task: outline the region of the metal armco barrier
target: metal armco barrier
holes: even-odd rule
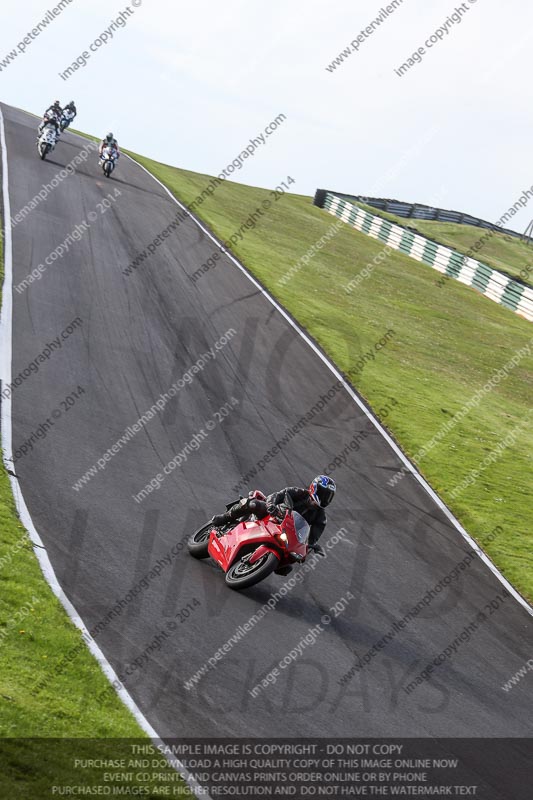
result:
[[[351,203],[361,203],[406,219],[417,219],[429,221],[436,221],[449,222],[483,228],[502,233],[523,240],[524,235],[510,229],[503,228],[492,223],[465,213],[435,207],[417,203],[410,203],[394,199],[380,198],[374,198],[345,194],[328,190],[318,189],[315,195],[314,204],[323,208],[323,200],[327,194],[332,194]],[[529,241],[533,241],[531,237],[525,236]]]

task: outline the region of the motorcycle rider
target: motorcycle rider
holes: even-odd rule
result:
[[[77,110],[74,101],[70,101],[64,108],[62,112],[62,115],[66,116],[69,121],[68,125],[72,122],[77,115]]]
[[[109,132],[99,145],[99,154],[101,158],[104,148],[108,147],[112,148],[115,152],[116,158],[118,159],[120,155],[120,152],[117,140],[114,137],[113,133]]]
[[[62,108],[59,100],[55,100],[53,104],[47,108],[47,109],[44,113],[43,118],[45,121],[47,117],[51,116],[55,116],[59,120],[61,117],[62,112]]]
[[[332,478],[326,475],[317,475],[307,489],[296,487],[287,487],[268,496],[266,502],[255,498],[253,491],[248,498],[244,498],[225,513],[220,515],[215,515],[211,521],[214,527],[221,527],[230,523],[236,523],[248,517],[253,513],[260,519],[269,514],[278,521],[282,521],[285,511],[278,507],[284,502],[286,493],[292,499],[293,507],[306,521],[310,526],[310,532],[308,542],[309,547],[320,555],[325,555],[323,548],[317,543],[324,530],[327,522],[325,508],[331,503],[336,491],[336,483]]]
[[[44,113],[43,118],[38,129],[39,136],[41,135],[45,125],[49,122],[55,121],[56,136],[56,140],[58,139],[60,134],[59,125],[63,111],[61,106],[59,100],[55,100],[53,104],[47,108],[47,109]]]
[[[59,139],[61,134],[60,126],[55,116],[50,116],[42,122],[39,128],[38,142],[43,131],[46,126],[50,126],[54,128],[56,144]]]

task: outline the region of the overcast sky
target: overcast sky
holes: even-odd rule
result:
[[[131,0],[126,26],[118,28],[109,42],[92,53],[90,46],[128,6],[119,0],[74,0],[0,72],[0,100],[38,114],[57,97],[64,103],[74,98],[79,110],[76,127],[101,136],[111,129],[123,146],[166,163],[216,175],[281,112],[287,119],[232,176],[235,181],[271,188],[290,175],[296,180],[290,191],[312,195],[317,187],[364,195],[392,197],[455,209],[496,221],[533,183],[531,85],[531,56],[533,33],[533,4],[524,0],[428,0],[403,0],[372,34],[360,39],[359,48],[332,72],[325,69],[387,6],[386,0],[335,0],[271,0],[267,3],[241,0],[197,0],[189,4],[168,0]],[[56,4],[35,0],[2,0],[0,7],[0,63]],[[533,217],[533,199],[509,226],[522,231]],[[60,76],[84,50],[90,53],[88,62],[65,81]],[[396,71],[421,46],[421,59],[399,77]],[[450,15],[462,5],[461,23],[450,23]],[[449,21],[431,48],[423,44]]]

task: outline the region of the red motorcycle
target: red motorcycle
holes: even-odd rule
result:
[[[225,582],[231,588],[240,590],[254,585],[272,573],[287,574],[292,563],[303,563],[309,550],[308,541],[310,526],[302,516],[293,509],[292,499],[286,494],[284,503],[279,509],[285,512],[281,523],[269,514],[259,519],[254,513],[248,519],[217,529],[208,523],[195,532],[188,543],[189,553],[196,558],[204,558],[211,556],[219,565],[225,573]],[[251,496],[254,500],[265,501],[266,497],[259,491],[254,491]],[[229,510],[234,504],[226,506]]]

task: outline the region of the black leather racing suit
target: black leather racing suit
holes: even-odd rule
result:
[[[267,498],[266,504],[262,501],[245,498],[229,510],[228,515],[234,521],[244,518],[254,513],[260,518],[267,515],[265,513],[276,515],[277,507],[285,502],[285,496],[287,492],[292,500],[294,509],[305,519],[310,526],[309,545],[313,546],[317,543],[325,528],[327,520],[325,510],[314,503],[306,489],[295,487],[288,487],[277,492],[270,494]]]
[[[52,105],[44,112],[43,119],[45,119],[48,117],[53,116],[59,121],[61,117],[63,109],[62,110],[61,106]]]
[[[309,494],[308,490],[296,487],[289,487],[272,494],[267,497],[267,512],[272,514],[276,506],[284,503],[286,493],[292,498],[294,510],[298,512],[307,522],[310,526],[309,542],[310,546],[316,544],[321,536],[326,526],[327,520],[325,510],[314,503]]]

